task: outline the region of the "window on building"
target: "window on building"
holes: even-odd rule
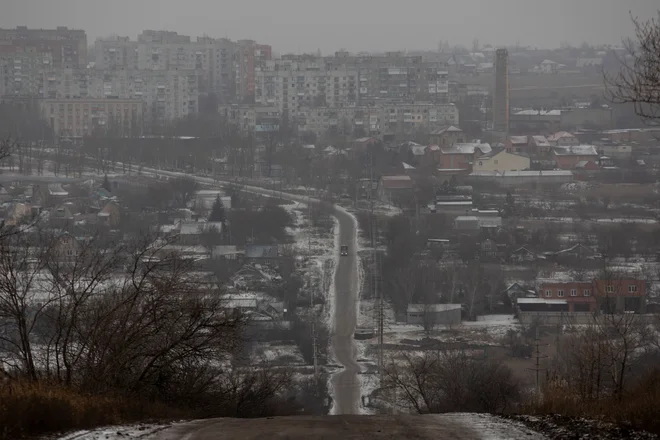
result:
[[[558,290],[557,292],[557,296],[560,297],[564,297],[564,290]]]
[[[575,289],[571,289],[570,293],[572,297],[578,296],[577,295],[577,290]]]
[[[628,292],[631,293],[636,293],[638,290],[638,286],[636,285],[629,285],[628,288]]]
[[[609,293],[614,293],[615,291],[615,286],[610,284],[606,286],[606,292]]]
[[[587,297],[590,296],[590,289],[584,289],[583,292],[583,296]]]
[[[551,297],[552,295],[552,291],[550,290],[546,290],[545,292],[545,296],[547,297]]]

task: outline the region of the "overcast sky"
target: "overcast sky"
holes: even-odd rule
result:
[[[227,37],[234,40],[248,38],[272,45],[276,52],[309,52],[321,49],[325,55],[342,48],[352,51],[435,49],[440,40],[471,47],[473,39],[495,45],[516,44],[547,48],[558,47],[563,40],[578,45],[583,42],[618,44],[623,37],[633,34],[629,13],[642,18],[654,17],[660,7],[659,0],[326,0],[91,0],[1,0],[0,27],[28,26],[50,28],[60,25],[85,29],[90,43],[97,38],[114,34],[136,37],[142,29],[166,29],[193,36],[205,34],[215,37]]]

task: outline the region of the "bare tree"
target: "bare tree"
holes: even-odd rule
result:
[[[395,403],[403,409],[411,410],[419,414],[461,411],[472,412],[502,412],[512,405],[519,397],[519,389],[510,369],[499,363],[474,358],[462,351],[426,351],[421,354],[415,354],[404,352],[393,358],[385,369],[384,387],[396,392],[398,398]]]
[[[654,120],[660,118],[660,12],[658,17],[647,21],[641,21],[637,18],[632,18],[635,27],[636,41],[630,40],[624,41],[626,53],[623,59],[619,59],[620,69],[617,74],[611,74],[604,71],[604,76],[607,89],[607,94],[610,100],[615,103],[633,103],[636,114],[646,120]]]

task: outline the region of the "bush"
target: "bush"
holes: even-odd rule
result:
[[[0,439],[20,438],[54,432],[63,432],[71,430],[92,428],[98,426],[158,419],[169,419],[188,415],[184,412],[175,410],[166,406],[151,402],[107,396],[83,394],[58,385],[36,383],[24,381],[17,381],[0,388]]]
[[[660,402],[660,369],[655,369],[646,373],[625,392],[622,399],[609,395],[603,398],[586,401],[573,390],[560,381],[552,381],[543,391],[542,399],[532,401],[523,408],[523,413],[542,414],[559,414],[570,417],[581,417],[602,419],[621,425],[630,425],[653,433],[660,434],[660,408],[657,403]]]
[[[498,362],[475,358],[461,351],[427,351],[420,355],[401,353],[402,362],[392,361],[385,370],[385,387],[397,390],[402,400],[396,403],[421,414],[428,413],[469,412],[501,413],[511,409],[514,404],[518,403],[520,396],[520,387],[514,379],[511,369]]]

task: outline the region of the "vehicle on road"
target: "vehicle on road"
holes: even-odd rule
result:
[[[347,256],[348,254],[348,246],[346,245],[342,245],[340,248],[340,255],[343,256]]]

